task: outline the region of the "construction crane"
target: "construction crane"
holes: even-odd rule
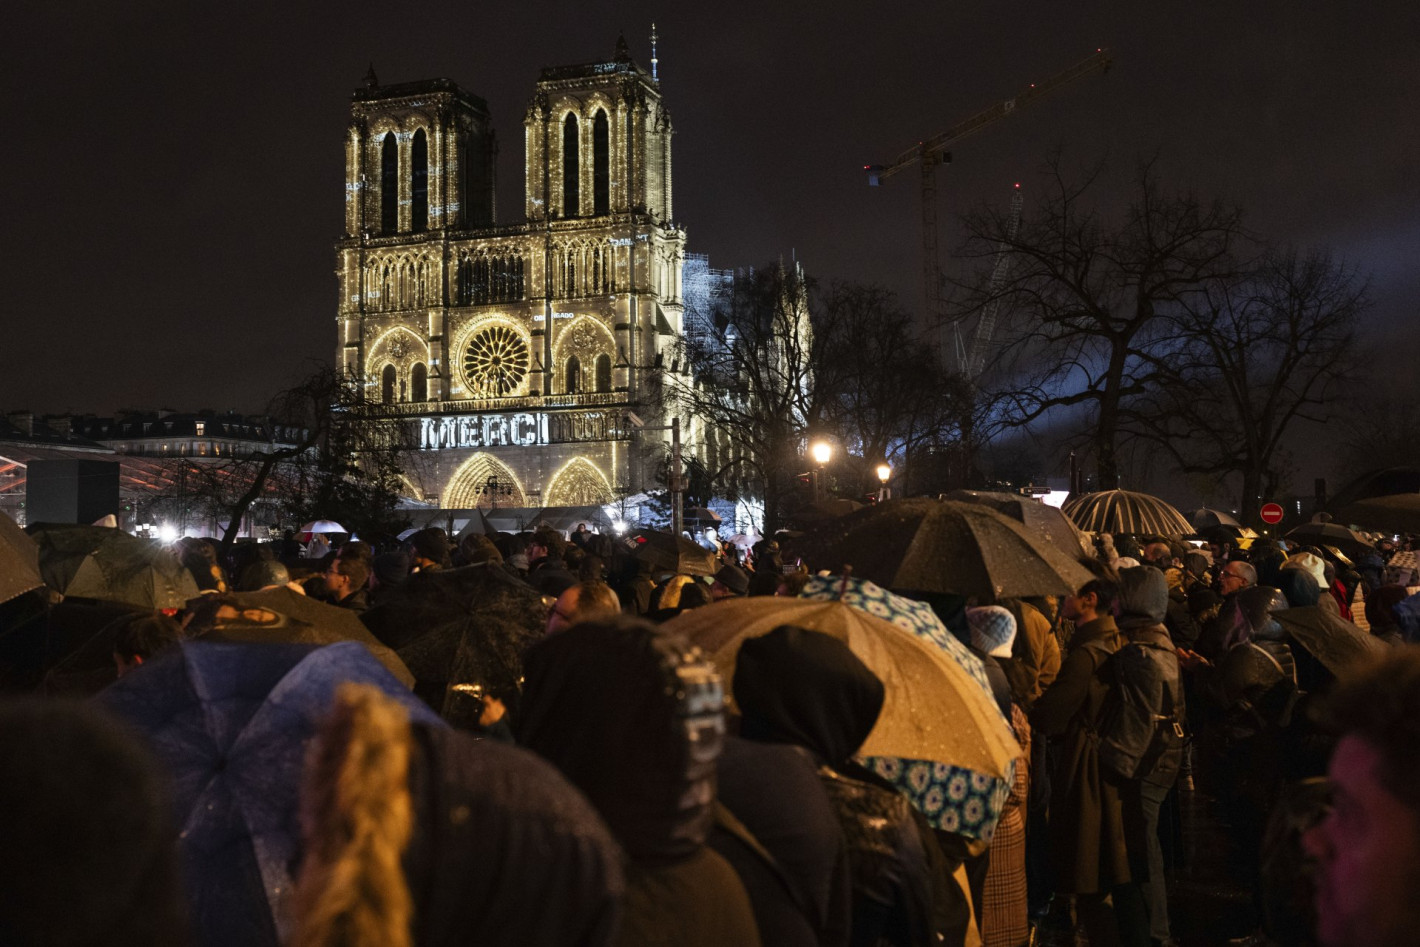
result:
[[[998,246],[989,281],[988,301],[977,323],[969,349],[964,344],[958,322],[952,324],[954,345],[959,367],[969,378],[974,379],[980,375],[985,363],[986,348],[992,343],[1000,301],[999,293],[1011,266],[1012,257],[1010,244],[1015,238],[1019,228],[1023,204],[1021,187],[1018,182],[1014,187],[1009,214],[1003,239]]]
[[[875,186],[915,164],[919,166],[921,184],[923,268],[927,307],[931,314],[941,316],[941,276],[938,250],[935,167],[951,161],[950,145],[979,131],[1073,80],[1106,72],[1112,63],[1107,50],[1102,48],[1075,65],[1041,82],[1033,83],[1014,97],[1004,100],[901,153],[890,165],[865,165],[870,186]]]

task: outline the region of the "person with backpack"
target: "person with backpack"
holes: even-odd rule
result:
[[[1127,945],[1171,944],[1163,854],[1159,832],[1160,810],[1177,779],[1184,752],[1184,696],[1177,652],[1164,621],[1169,602],[1166,577],[1156,569],[1144,567],[1120,571],[1119,627],[1125,641],[1105,665],[1112,687],[1099,724],[1101,762],[1120,782],[1131,876],[1143,903],[1144,917],[1137,909],[1138,901],[1116,899],[1116,913],[1121,926],[1121,940]]]
[[[1057,893],[1075,896],[1078,919],[1085,929],[1092,947],[1113,947],[1121,942],[1110,894],[1126,891],[1131,879],[1119,781],[1106,773],[1101,765],[1096,725],[1112,686],[1104,669],[1109,658],[1125,643],[1112,614],[1120,590],[1111,574],[1092,579],[1062,603],[1062,615],[1076,624],[1057,678],[1037,701],[1029,717],[1033,728],[1051,738],[1059,751],[1052,763],[1052,798],[1048,823],[1049,853]]]

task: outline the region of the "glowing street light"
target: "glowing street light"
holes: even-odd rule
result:
[[[889,490],[888,483],[891,478],[893,471],[891,466],[884,461],[876,466],[875,471],[880,483],[880,488],[878,494],[878,502],[882,502],[889,497]]]
[[[809,445],[809,454],[815,465],[811,472],[813,500],[817,503],[823,499],[822,480],[822,469],[832,460],[833,447],[830,442],[823,440],[816,440]]]

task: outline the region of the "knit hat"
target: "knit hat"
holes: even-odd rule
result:
[[[1302,552],[1293,555],[1286,560],[1280,568],[1285,569],[1298,569],[1311,575],[1316,581],[1319,589],[1325,589],[1330,587],[1325,578],[1325,563],[1320,557],[1312,553]]]
[[[970,634],[971,645],[978,650],[992,657],[1009,657],[1012,652],[1012,645],[1017,631],[1015,618],[1010,611],[1001,606],[967,607],[966,616]]]
[[[733,564],[726,564],[715,574],[715,580],[737,595],[744,595],[749,590],[749,577],[743,570]]]

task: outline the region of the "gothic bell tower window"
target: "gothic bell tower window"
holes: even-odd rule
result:
[[[610,175],[609,124],[606,112],[600,108],[595,115],[593,126],[593,158],[594,214],[599,216],[610,214]]]
[[[428,148],[426,132],[420,128],[413,137],[411,152],[411,189],[412,209],[411,230],[418,232],[428,230]]]
[[[381,233],[396,233],[398,226],[398,149],[396,136],[391,132],[384,136],[381,149],[381,175],[380,188],[381,210]]]
[[[575,114],[568,113],[563,124],[563,216],[569,218],[578,217],[580,208],[579,185],[579,157],[578,124]]]

